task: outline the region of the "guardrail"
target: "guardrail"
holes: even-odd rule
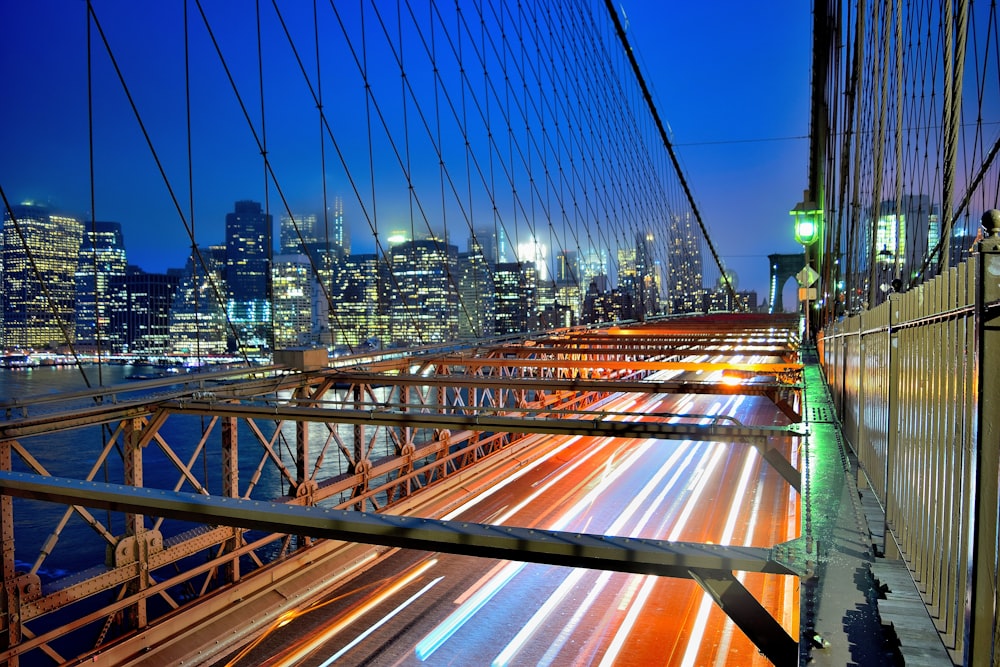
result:
[[[890,295],[888,301],[875,308],[831,324],[822,332],[818,347],[845,434],[860,462],[859,483],[870,485],[886,513],[885,557],[904,559],[935,625],[956,664],[997,664],[1000,597],[997,588],[998,478],[1000,467],[1000,213],[994,211],[983,217],[988,233],[972,259],[907,292]]]

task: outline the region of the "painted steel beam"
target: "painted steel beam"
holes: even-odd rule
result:
[[[693,568],[690,573],[692,577],[712,598],[715,602],[773,664],[779,667],[790,667],[799,664],[799,645],[730,572],[710,571]]]
[[[730,426],[720,424],[674,424],[656,421],[615,421],[601,418],[615,413],[590,412],[594,419],[550,418],[527,416],[464,415],[418,412],[420,406],[415,405],[412,412],[389,410],[348,410],[268,404],[240,404],[202,400],[173,400],[160,403],[161,408],[173,413],[186,414],[229,416],[241,418],[377,425],[399,427],[450,429],[496,432],[529,433],[544,433],[601,437],[678,439],[727,442],[770,437],[798,437],[802,434],[788,427]],[[536,412],[550,414],[557,411],[540,408]],[[579,414],[584,411],[576,410],[572,414]]]
[[[368,373],[338,372],[327,376],[339,384],[363,384],[381,386],[403,385],[416,386],[478,387],[525,389],[552,391],[587,391],[621,393],[633,393],[759,395],[769,396],[779,390],[796,389],[800,386],[770,382],[747,382],[734,385],[711,382],[597,380],[583,379],[548,379],[483,377],[472,375],[443,375],[425,376],[407,373],[388,375]]]
[[[735,570],[801,576],[799,572],[775,558],[774,550],[768,548],[728,546],[554,531],[341,510],[213,496],[11,472],[0,472],[0,492],[11,496],[102,509],[172,518],[186,521],[387,546],[565,566],[692,579],[695,571],[721,578]]]
[[[480,367],[552,368],[633,370],[665,370],[698,371],[706,372],[732,370],[769,375],[802,371],[802,365],[798,363],[761,363],[683,362],[649,361],[639,359],[628,361],[613,359],[545,359],[460,357],[450,356],[423,360],[425,366]],[[421,365],[416,360],[409,365]]]

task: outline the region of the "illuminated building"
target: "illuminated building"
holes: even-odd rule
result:
[[[458,335],[457,247],[435,238],[398,243],[391,247],[391,338],[398,345],[415,345],[452,341]]]
[[[110,290],[122,297],[111,306],[111,328],[122,333],[122,344],[124,351],[137,354],[161,355],[170,352],[170,318],[171,306],[181,278],[176,275],[147,273],[137,267],[128,266],[124,275],[113,278],[110,282]]]
[[[294,214],[290,217],[286,215],[281,217],[279,234],[280,254],[307,254],[318,267],[324,266],[323,257],[341,257],[349,253],[349,242],[347,232],[344,226],[343,204],[341,198],[337,197],[334,204],[324,218],[319,218],[314,214]]]
[[[359,254],[350,256],[334,264],[329,279],[324,280],[334,307],[332,312],[325,295],[318,287],[314,301],[317,314],[314,318],[314,329],[320,337],[320,341],[342,349],[355,350],[370,348],[380,348],[388,338],[389,322],[388,310],[390,302],[389,293],[391,281],[384,261],[374,254]]]
[[[470,238],[470,251],[458,255],[459,279],[459,297],[458,318],[459,336],[463,338],[478,338],[491,336],[494,330],[495,316],[495,291],[490,267],[481,247]]]
[[[224,277],[228,290],[227,312],[235,334],[230,331],[229,350],[241,349],[253,353],[271,348],[271,318],[270,277],[272,253],[272,216],[264,213],[260,204],[252,201],[237,201],[233,212],[226,215],[226,244]]]
[[[485,260],[489,267],[496,265],[500,260],[499,246],[496,232],[492,229],[488,228],[480,228],[474,230],[468,241],[467,250],[471,253],[478,247]]]
[[[555,278],[558,284],[563,285],[573,284],[579,286],[581,278],[581,276],[577,252],[563,249],[556,255],[556,274]]]
[[[196,356],[225,353],[228,349],[225,301],[227,291],[223,275],[227,255],[225,245],[199,249],[199,257],[193,255],[188,261],[177,288],[170,312],[170,350],[172,354]]]
[[[300,254],[282,254],[274,258],[272,282],[274,321],[274,349],[302,345],[310,342],[310,334],[312,330],[312,312],[314,285],[314,279],[308,257]]]
[[[697,312],[703,309],[703,263],[700,238],[692,222],[691,213],[682,216],[673,216],[669,223],[667,269],[667,290],[671,313]]]
[[[608,271],[607,266],[607,252],[602,250],[589,249],[583,256],[578,265],[579,269],[578,278],[582,290],[588,289],[590,282],[599,276],[606,276]]]
[[[76,287],[75,274],[78,267],[83,225],[75,219],[50,213],[46,208],[27,203],[12,207],[14,219],[9,212],[5,214],[3,230],[3,276],[2,283],[3,321],[3,347],[8,348],[41,348],[69,343],[75,335],[74,306]],[[20,232],[15,227],[15,218]]]
[[[548,264],[547,266],[548,246],[531,237],[527,242],[518,244],[517,249],[517,259],[520,263],[525,264],[529,263],[533,264],[539,283],[548,280]]]
[[[125,275],[127,264],[121,224],[115,222],[93,222],[85,225],[77,270],[75,275],[76,343],[78,347],[98,348],[120,352],[125,344],[125,332],[114,324],[111,313],[122,308],[121,279]]]
[[[905,195],[900,199],[898,209],[895,200],[888,200],[881,203],[879,216],[875,226],[875,239],[876,261],[881,264],[892,265],[904,280],[920,269],[925,259],[937,245],[940,237],[939,217],[937,207],[932,205],[927,195]],[[933,269],[937,263],[928,265]]]
[[[659,267],[654,258],[653,244],[654,238],[651,232],[637,234],[636,240],[635,265],[636,276],[635,289],[635,318],[641,320],[650,315],[657,315],[660,309],[659,296],[661,284],[659,277]]]
[[[605,276],[596,276],[589,284],[584,297],[581,319],[582,324],[591,324],[609,322],[617,320],[617,306],[616,301],[618,296],[615,292],[611,292],[606,289],[607,281]]]
[[[582,317],[583,292],[580,286],[574,283],[562,284],[556,283],[556,304],[569,310],[569,323],[560,324],[559,326],[572,326],[578,323]]]
[[[633,311],[634,298],[638,293],[640,280],[636,267],[636,248],[618,248],[617,254],[618,266],[618,290],[617,309],[622,319],[638,319],[638,314]]]
[[[579,321],[582,313],[583,291],[581,284],[582,273],[579,265],[578,254],[574,251],[562,250],[556,255],[555,274],[555,300],[560,307],[569,309],[569,324],[561,323],[556,326],[571,326]]]
[[[279,250],[282,255],[288,255],[303,254],[303,247],[310,247],[315,244],[325,244],[325,236],[321,228],[321,223],[317,223],[317,216],[313,214],[294,214],[290,217],[286,215],[281,217],[279,231]]]
[[[538,278],[534,264],[530,262],[522,263],[498,263],[494,272],[494,281],[496,297],[495,333],[501,335],[531,331],[538,328],[537,301]]]

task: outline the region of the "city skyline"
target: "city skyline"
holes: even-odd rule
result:
[[[226,237],[221,244],[193,248],[185,267],[162,274],[149,273],[129,262],[126,240],[119,222],[82,223],[32,203],[13,207],[4,217],[2,314],[0,333],[7,350],[49,349],[72,345],[78,350],[195,356],[235,353],[261,358],[284,346],[320,345],[337,350],[423,345],[619,320],[640,320],[669,313],[731,310],[734,306],[722,287],[701,285],[701,252],[697,245],[661,260],[654,249],[652,232],[637,234],[630,249],[618,248],[616,277],[610,276],[607,253],[560,251],[551,257],[544,245],[533,241],[516,248],[525,259],[509,262],[503,241],[486,229],[470,235],[466,250],[432,235],[417,240],[395,235],[385,256],[352,252],[311,237],[319,228],[314,219],[290,235],[291,220],[281,220],[281,254],[275,254],[275,222],[255,200],[237,200],[226,217]],[[681,299],[666,300],[667,276],[692,290]],[[674,237],[694,236],[689,223],[674,231]],[[747,307],[757,307],[752,293],[741,296]]]
[[[787,213],[804,187],[808,122],[810,8],[793,3],[751,8],[735,2],[721,12],[706,6],[661,7],[659,2],[621,6],[620,15],[688,176],[694,195],[727,267],[739,274],[741,286],[763,293],[767,283],[767,253],[795,250]],[[200,246],[220,239],[224,215],[233,199],[259,200],[276,220],[287,213],[273,186],[266,192],[258,153],[192,8],[192,57],[207,64],[192,81],[195,141],[193,193],[187,193],[183,124],[180,12],[178,7],[129,8],[110,0],[93,5],[146,119],[182,211]],[[35,102],[29,115],[19,105],[5,109],[0,138],[10,159],[0,166],[0,182],[12,199],[45,201],[89,219],[89,171],[86,158],[87,110],[86,70],[80,57],[68,63],[67,54],[85,52],[86,16],[83,6],[68,12],[66,0],[4,6],[5,24],[22,27],[0,42],[0,61],[13,87]],[[109,57],[94,32],[94,95],[96,158],[95,219],[122,221],[127,236],[157,234],[156,247],[135,248],[134,262],[157,272],[180,263],[191,245],[110,66]],[[315,151],[284,153],[292,134],[317,127],[316,116],[280,114],[271,103],[268,129],[276,172],[291,211],[323,212],[325,192],[343,196],[343,217],[358,252],[374,252],[373,230],[383,237],[392,229],[425,226],[407,195],[389,146],[382,142],[387,157],[373,166],[379,183],[360,187],[362,200],[378,197],[377,220],[373,221],[331,156],[324,174]],[[227,56],[240,39],[253,40],[253,12],[223,18],[220,8],[206,2],[206,13]],[[365,115],[359,80],[351,78],[351,54],[344,50],[345,68],[327,92],[347,114]],[[304,102],[301,81],[266,80],[268,96]],[[268,68],[297,68],[273,30],[264,62]],[[513,237],[523,233],[514,220],[531,211],[507,204],[500,212]],[[247,92],[257,82],[250,64],[233,61],[234,75]],[[377,72],[379,87],[399,78],[389,53]],[[554,210],[547,219],[537,210],[525,235],[542,231],[561,214]],[[309,17],[297,16],[294,4],[284,7],[293,32],[307,27]],[[561,239],[548,245],[576,249],[572,233],[555,227]],[[603,233],[611,246],[631,237],[590,227],[596,239]],[[349,151],[363,138],[335,131],[336,135]],[[476,225],[494,215],[483,208],[468,211]],[[463,214],[452,205],[442,215],[453,225]],[[339,40],[336,22],[327,16],[326,28]],[[221,110],[214,120],[200,115],[204,109]],[[176,59],[150,57],[154,47]],[[175,91],[161,104],[156,91]],[[265,27],[275,28],[274,16],[264,15]],[[214,148],[196,148],[209,136]],[[418,42],[407,42],[411,53],[419,49]],[[346,22],[356,10],[343,10]],[[151,25],[170,28],[150,33]],[[195,205],[188,216],[188,195]]]

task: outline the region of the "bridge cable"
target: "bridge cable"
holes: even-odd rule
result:
[[[712,242],[693,197],[670,141],[667,135],[631,48],[614,6],[611,0],[604,0],[624,49],[628,57],[650,111],[654,119],[664,145],[667,150],[676,173],[686,195],[692,211],[698,223],[705,241],[721,274],[721,278],[734,303],[739,308],[739,303],[732,282],[726,272]]]

